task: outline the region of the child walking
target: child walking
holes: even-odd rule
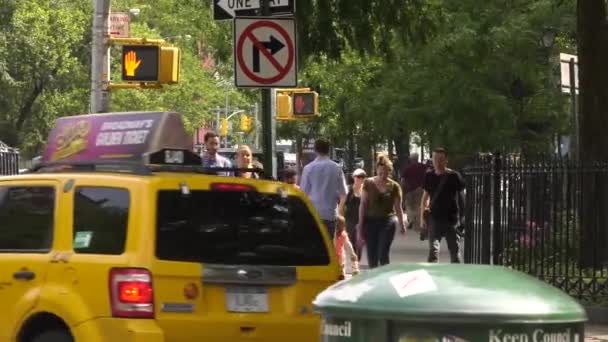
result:
[[[338,216],[336,220],[336,228],[334,242],[335,240],[335,247],[338,258],[338,261],[341,267],[343,274],[345,274],[345,256],[344,254],[346,249],[350,256],[352,271],[352,275],[357,275],[359,272],[359,266],[358,259],[357,255],[349,238],[346,228],[346,223],[344,217]]]

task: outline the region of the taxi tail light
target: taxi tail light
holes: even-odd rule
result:
[[[119,318],[154,318],[154,307],[152,277],[149,271],[145,269],[133,268],[114,268],[110,270],[109,285],[112,315]]]
[[[244,192],[253,191],[256,190],[252,187],[248,185],[243,184],[221,183],[215,183],[210,185],[210,187],[212,191],[224,192]]]

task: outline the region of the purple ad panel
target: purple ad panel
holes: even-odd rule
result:
[[[103,159],[136,159],[146,152],[148,146],[156,133],[163,118],[168,113],[154,112],[152,113],[100,114],[67,117],[58,119],[55,127],[49,136],[46,152],[43,157],[44,162],[67,161],[87,161]]]

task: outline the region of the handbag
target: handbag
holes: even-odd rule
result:
[[[441,180],[436,192],[434,193],[430,203],[428,207],[424,209],[423,214],[423,219],[427,225],[429,224],[428,219],[430,218],[431,210],[430,208],[432,207],[439,194],[440,194],[444,186],[447,181],[449,175],[450,174],[446,172],[446,174]]]

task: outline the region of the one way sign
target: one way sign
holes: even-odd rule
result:
[[[260,15],[261,3],[262,0],[213,0],[213,12],[214,20],[228,20],[237,17],[252,16],[256,16]],[[280,15],[295,14],[295,0],[268,0],[270,7],[270,15]]]

